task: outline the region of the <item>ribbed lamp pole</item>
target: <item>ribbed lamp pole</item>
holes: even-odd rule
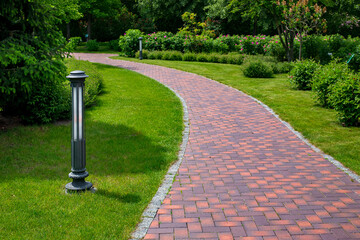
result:
[[[85,149],[84,112],[84,102],[83,100],[85,80],[88,76],[86,75],[84,71],[77,70],[71,72],[70,75],[66,77],[70,80],[71,84],[72,94],[72,128],[71,151],[71,171],[68,176],[74,180],[65,186],[67,191],[83,191],[88,190],[92,188],[92,183],[84,181],[86,180],[84,179],[90,175],[86,170],[86,153]]]
[[[143,38],[141,37],[138,38],[139,42],[139,59],[142,60],[143,59],[142,52],[142,42]]]

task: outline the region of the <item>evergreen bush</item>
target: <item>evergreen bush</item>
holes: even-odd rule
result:
[[[294,63],[293,64],[293,69],[291,70],[289,78],[290,82],[295,89],[302,90],[311,90],[312,84],[312,80],[316,70],[319,68],[319,64],[318,64],[313,60],[305,60],[301,61],[298,61]]]
[[[328,99],[329,104],[334,107],[338,114],[339,121],[346,126],[359,126],[360,110],[360,75],[351,74],[347,74],[341,81],[337,81],[331,88],[331,92]]]
[[[87,49],[90,51],[98,51],[100,46],[100,44],[95,40],[89,40],[86,44]]]
[[[339,63],[338,60],[332,60],[329,64],[322,66],[315,71],[313,77],[312,84],[312,88],[315,93],[315,97],[322,106],[325,107],[333,108],[332,102],[328,101],[331,91],[332,85],[339,81],[341,81],[347,77],[350,73],[347,63]]]
[[[268,78],[273,77],[273,73],[272,68],[268,65],[270,64],[259,61],[252,61],[244,64],[243,68],[243,72],[246,77],[255,78]]]

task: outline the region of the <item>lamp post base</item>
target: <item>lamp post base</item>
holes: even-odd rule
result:
[[[67,192],[76,192],[89,190],[92,188],[93,184],[90,182],[85,181],[85,178],[89,175],[87,171],[83,171],[85,172],[76,173],[72,172],[69,174],[69,177],[73,179],[73,182],[66,184],[65,189],[66,187]]]
[[[82,180],[76,179],[74,179],[74,181],[70,183],[66,184],[66,186],[65,187],[67,192],[76,192],[90,190],[92,189],[93,185],[91,182],[88,182],[83,179]]]

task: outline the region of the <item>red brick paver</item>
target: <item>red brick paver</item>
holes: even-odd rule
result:
[[[190,135],[184,158],[172,187],[148,232],[144,239],[320,239],[360,239],[360,185],[319,154],[315,152],[267,110],[246,95],[231,88],[197,75],[157,66],[107,59],[105,54],[74,54],[78,58],[103,63],[129,69],[153,78],[175,90],[185,100],[188,107],[190,123]]]

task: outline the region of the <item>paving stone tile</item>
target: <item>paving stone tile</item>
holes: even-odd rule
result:
[[[323,240],[360,239],[360,185],[309,146],[268,110],[253,99],[241,92],[201,76],[172,69],[139,63],[109,59],[107,54],[81,54],[75,53],[74,57],[94,62],[98,62],[131,70],[147,76],[171,88],[185,100],[188,112],[190,132],[183,160],[175,177],[173,187],[164,200],[144,239],[239,239],[243,240],[254,239],[319,239]]]

